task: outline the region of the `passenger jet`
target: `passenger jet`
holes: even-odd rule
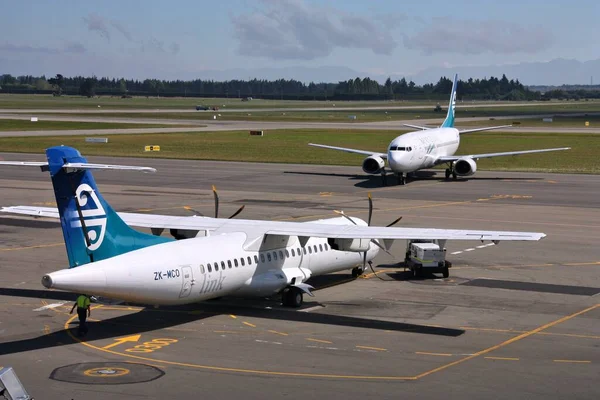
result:
[[[214,218],[199,216],[174,216],[115,212],[98,190],[91,171],[109,169],[154,172],[154,168],[88,163],[75,148],[60,146],[46,149],[47,162],[22,162],[0,161],[0,165],[36,166],[49,171],[58,208],[23,206],[3,207],[0,211],[31,216],[56,218],[60,220],[69,263],[68,268],[46,274],[41,280],[44,287],[152,305],[185,304],[225,296],[270,296],[281,293],[284,306],[297,307],[303,303],[303,294],[312,295],[312,287],[305,282],[311,277],[354,268],[353,272],[362,272],[381,249],[387,251],[395,239],[437,241],[443,245],[446,240],[535,241],[546,236],[541,233],[387,227],[370,226],[372,206],[370,201],[368,222],[345,215],[309,222],[289,222]],[[152,234],[135,231],[131,226],[150,228]],[[160,236],[166,228],[173,237]]]
[[[393,139],[388,148],[387,153],[360,150],[349,148],[309,143],[312,146],[365,155],[369,156],[363,161],[362,167],[364,172],[368,174],[381,174],[385,185],[386,179],[385,159],[387,159],[389,168],[397,176],[399,185],[404,185],[406,181],[405,174],[443,164],[448,164],[445,174],[445,179],[470,176],[476,172],[477,168],[476,159],[498,157],[566,150],[570,147],[519,151],[464,155],[455,155],[460,143],[460,135],[470,133],[510,127],[509,125],[461,130],[454,128],[457,81],[458,75],[455,75],[448,109],[446,117],[441,126],[436,128],[406,124],[407,127],[419,129],[418,131],[408,132]]]

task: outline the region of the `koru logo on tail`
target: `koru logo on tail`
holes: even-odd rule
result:
[[[94,190],[87,184],[84,183],[78,186],[75,194],[76,200],[81,210],[81,216],[85,225],[85,231],[87,231],[88,243],[87,248],[91,251],[97,250],[102,244],[106,231],[107,220],[105,211],[100,202]],[[82,225],[78,211],[76,209],[73,213],[71,226],[81,228]]]

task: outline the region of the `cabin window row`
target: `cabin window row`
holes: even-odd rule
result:
[[[258,255],[243,257],[236,259],[211,263],[206,263],[206,269],[209,272],[223,270],[229,268],[250,265],[253,263],[258,264],[260,255],[260,262],[264,263],[266,261],[270,262],[275,260],[293,257],[327,251],[331,249],[327,244],[320,244],[318,245],[306,246],[302,248],[298,247],[297,249],[292,248],[291,251],[287,249],[269,252],[263,252]],[[205,274],[205,267],[200,265],[201,274]]]

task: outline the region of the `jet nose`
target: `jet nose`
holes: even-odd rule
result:
[[[84,293],[94,293],[102,291],[106,288],[106,275],[104,270],[90,266],[82,266],[74,268],[61,270],[47,274],[42,277],[42,286],[48,288]]]

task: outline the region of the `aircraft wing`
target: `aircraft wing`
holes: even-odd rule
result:
[[[424,239],[510,241],[536,241],[545,237],[545,233],[474,230],[439,229],[425,228],[380,227],[374,226],[325,224],[313,222],[292,222],[263,220],[221,219],[193,216],[174,216],[123,212],[118,215],[130,226],[160,229],[203,230],[214,231],[214,234],[229,232],[245,232],[252,235],[273,235],[346,239]],[[56,209],[44,207],[15,206],[17,207],[3,207],[0,211],[40,217],[58,218],[58,213]]]
[[[491,127],[475,128],[469,129],[459,130],[459,134],[464,134],[478,132],[498,129],[507,128],[513,127],[513,125],[504,125],[502,126],[495,126]]]
[[[475,160],[483,158],[489,158],[505,156],[513,156],[518,155],[538,153],[558,151],[568,150],[572,148],[569,147],[562,148],[540,149],[535,150],[517,151],[479,154],[465,155],[442,156],[437,158],[436,161],[437,164],[456,161],[462,158],[470,158]]]
[[[409,124],[401,124],[404,126],[416,129],[423,130],[425,130],[434,129],[429,127],[424,126]]]
[[[348,148],[325,145],[309,143],[309,146],[317,147],[334,150],[342,151],[352,153],[360,154],[370,156],[378,156],[382,158],[383,159],[387,159],[387,155],[386,153],[374,152],[362,150]]]

